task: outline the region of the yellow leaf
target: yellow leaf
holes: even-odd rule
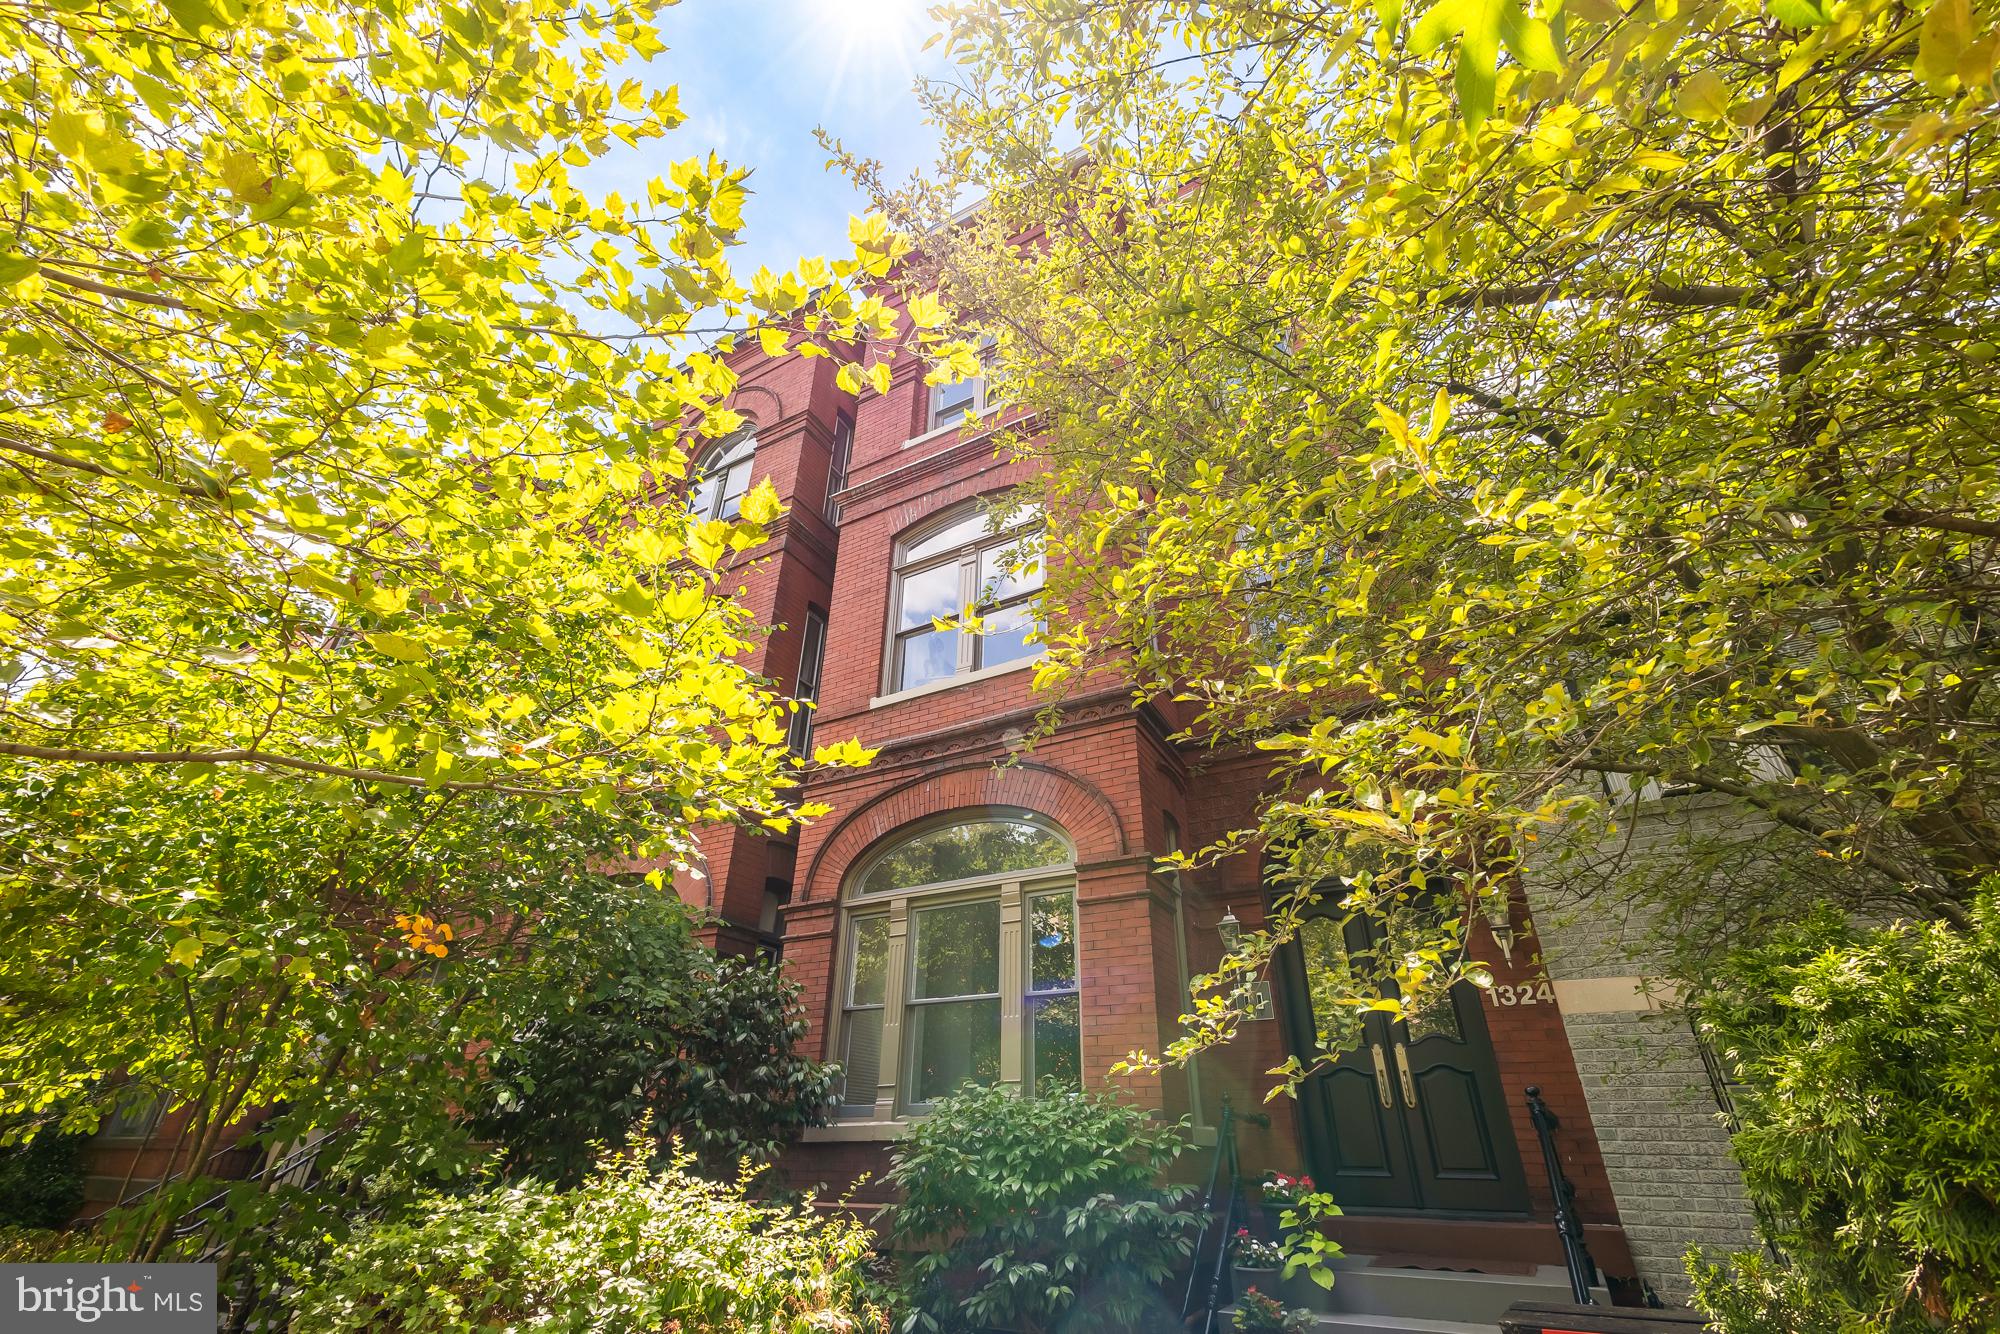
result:
[[[913,324],[920,329],[934,328],[944,322],[945,314],[941,303],[934,293],[924,293],[912,299],[908,306],[908,312]]]
[[[1712,71],[1704,70],[1695,73],[1682,82],[1676,96],[1676,104],[1681,114],[1692,120],[1703,122],[1721,121],[1727,117],[1731,100],[1729,88],[1722,78]]]
[[[369,645],[386,656],[403,661],[418,661],[429,657],[428,649],[419,641],[404,635],[387,632],[374,632],[364,636]]]
[[[1914,72],[1928,85],[1946,85],[1956,80],[1959,59],[1974,42],[1975,30],[1969,0],[1934,0],[1922,23]]]
[[[772,522],[783,512],[783,506],[771,480],[767,477],[762,479],[742,497],[740,510],[741,516],[750,523],[762,525]]]

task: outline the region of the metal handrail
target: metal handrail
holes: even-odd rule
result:
[[[1189,1279],[1181,1314],[1182,1328],[1188,1329],[1202,1275],[1202,1254],[1212,1229],[1217,1232],[1217,1246],[1206,1289],[1202,1322],[1196,1334],[1213,1334],[1226,1286],[1231,1229],[1239,1214],[1246,1213],[1242,1192],[1240,1161],[1235,1138],[1235,1124],[1239,1119],[1268,1129],[1271,1118],[1260,1113],[1237,1113],[1227,1093],[1221,1099],[1221,1116],[1217,1131],[1217,1151],[1203,1199],[1204,1222],[1194,1247]],[[1226,1202],[1219,1220],[1214,1214],[1219,1186],[1226,1191]]]
[[[1554,1219],[1563,1250],[1564,1262],[1573,1298],[1580,1305],[1595,1305],[1591,1293],[1598,1280],[1597,1269],[1586,1245],[1584,1230],[1576,1208],[1576,1190],[1562,1169],[1554,1140],[1554,1132],[1561,1123],[1544,1101],[1538,1086],[1529,1086],[1525,1090],[1530,1118],[1537,1135],[1553,1199]]]

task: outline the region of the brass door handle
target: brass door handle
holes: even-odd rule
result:
[[[1385,1109],[1393,1109],[1394,1102],[1390,1087],[1386,1062],[1381,1045],[1374,1043],[1368,1043],[1373,1062],[1376,1088],[1381,1106]]]
[[[1405,1105],[1412,1110],[1417,1109],[1417,1099],[1410,1065],[1405,1044],[1398,1040],[1394,1046],[1400,1084]]]

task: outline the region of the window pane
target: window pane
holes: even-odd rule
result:
[[[716,497],[719,487],[719,480],[713,476],[705,476],[700,479],[690,491],[689,504],[690,512],[699,518],[705,519],[712,516]]]
[[[1036,1090],[1055,1087],[1073,1090],[1081,1087],[1079,996],[1073,994],[1029,999],[1029,1015],[1032,1026],[1032,1075]]]
[[[1031,897],[1028,903],[1028,934],[1030,950],[1029,986],[1032,991],[1067,990],[1076,987],[1074,923],[1074,900],[1068,892]]]
[[[977,667],[995,666],[1034,656],[1039,652],[1039,647],[1027,644],[1028,635],[1039,633],[1041,626],[1031,604],[1024,604],[993,613],[983,618],[987,630],[978,640]]]
[[[928,626],[934,617],[952,617],[963,610],[960,587],[960,567],[956,562],[943,565],[905,577],[902,583],[901,614],[898,630],[909,630]]]
[[[878,1091],[884,1010],[858,1010],[847,1015],[845,1041],[842,1059],[844,1079],[841,1101],[852,1109],[873,1109]]]
[[[951,1094],[966,1083],[989,1085],[997,1081],[1000,1069],[1000,1002],[996,999],[917,1006],[910,1010],[912,1068],[909,1081],[910,1101],[925,1104]]]
[[[740,514],[741,500],[747,490],[751,471],[751,463],[747,459],[730,468],[723,474],[719,518],[734,519]]]
[[[869,868],[860,886],[860,893],[875,893],[991,874],[1067,864],[1071,856],[1067,842],[1056,832],[1025,820],[984,820],[934,828],[918,834],[893,847]]]
[[[977,596],[982,603],[1005,602],[1039,589],[1043,583],[1041,550],[1043,535],[1038,531],[981,552]]]
[[[856,920],[853,924],[853,954],[852,977],[849,1003],[853,1005],[878,1005],[884,1003],[886,995],[886,972],[889,935],[889,919],[885,916],[875,916]]]
[[[933,425],[941,426],[964,417],[973,410],[982,381],[982,377],[973,377],[956,383],[938,386],[935,391]]]
[[[898,642],[899,661],[896,680],[898,689],[911,689],[934,680],[948,678],[956,674],[960,633],[956,630],[928,631],[908,636]]]
[[[920,998],[948,997],[996,993],[999,988],[999,936],[1000,906],[997,899],[920,910],[915,915],[915,997]]]
[[[982,508],[976,508],[962,518],[906,547],[902,557],[903,563],[914,563],[924,559],[967,544],[992,533],[989,512]]]

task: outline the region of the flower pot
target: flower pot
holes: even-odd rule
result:
[[[1231,1273],[1235,1294],[1240,1297],[1247,1287],[1255,1287],[1259,1292],[1272,1296],[1279,1296],[1282,1270],[1278,1268],[1254,1268],[1237,1265],[1232,1265]]]

